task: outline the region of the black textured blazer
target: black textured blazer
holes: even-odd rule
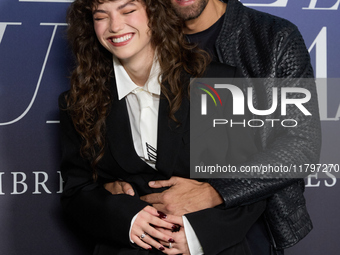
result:
[[[320,122],[316,88],[315,84],[307,83],[308,86],[299,83],[300,78],[314,78],[309,54],[302,37],[297,27],[287,20],[246,7],[239,0],[221,0],[228,3],[222,27],[215,44],[219,62],[237,67],[243,77],[260,78],[282,78],[287,80],[292,79],[291,86],[303,87],[309,90],[313,98],[305,105],[313,115],[307,118],[296,108],[289,109],[286,116],[281,116],[275,113],[265,118],[278,119],[299,119],[299,125],[293,129],[284,128],[278,125],[273,128],[267,128],[259,129],[256,137],[261,144],[260,151],[246,164],[250,166],[258,166],[262,164],[279,165],[289,165],[314,164],[319,162],[321,146],[321,126]],[[267,198],[267,205],[265,213],[267,222],[273,238],[272,243],[277,250],[287,248],[295,244],[308,234],[312,227],[312,223],[308,214],[303,193],[305,184],[303,179],[283,178],[270,179],[266,178],[258,179],[247,179],[249,180],[212,179],[208,182],[223,196],[226,208],[254,202]],[[255,95],[254,100],[256,109],[269,109],[271,105],[271,87],[269,83],[262,86],[254,86]]]

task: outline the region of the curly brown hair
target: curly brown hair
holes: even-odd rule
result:
[[[90,161],[94,170],[94,178],[96,178],[95,167],[104,154],[105,142],[105,121],[109,111],[112,99],[110,92],[110,79],[115,78],[112,66],[112,54],[102,46],[95,35],[92,11],[99,4],[106,0],[75,0],[69,8],[67,16],[68,26],[68,38],[76,59],[77,65],[71,76],[71,88],[66,97],[67,107],[75,127],[83,140],[81,151],[82,156]],[[169,103],[169,117],[176,121],[174,114],[179,108],[183,98],[187,94],[181,82],[181,75],[184,70],[192,76],[197,77],[201,76],[210,60],[208,54],[197,47],[187,42],[183,33],[183,21],[174,13],[169,0],[135,0],[142,1],[146,9],[151,33],[151,41],[159,61],[161,69],[161,91]]]

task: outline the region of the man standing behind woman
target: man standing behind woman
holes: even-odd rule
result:
[[[169,0],[116,0],[112,1],[76,0],[71,5],[68,16],[69,27],[68,34],[76,59],[77,65],[72,74],[70,90],[62,94],[59,99],[60,109],[62,152],[61,172],[65,183],[62,198],[62,204],[67,214],[75,220],[79,227],[94,237],[97,244],[95,254],[101,255],[112,254],[202,254],[201,245],[206,254],[244,255],[251,254],[244,238],[248,230],[263,212],[265,203],[262,201],[229,209],[221,208],[211,208],[223,203],[220,195],[215,192],[209,198],[209,205],[183,217],[182,214],[165,214],[139,198],[155,191],[147,185],[151,181],[163,180],[175,176],[179,178],[189,180],[190,176],[189,169],[189,87],[190,77],[234,77],[236,72],[234,67],[209,62],[209,58],[205,52],[187,42],[182,31],[182,21],[173,13]],[[257,151],[251,131],[244,129],[238,136],[246,139],[247,143],[232,145],[230,150],[237,151],[241,145],[245,159]],[[134,187],[134,196],[122,194],[112,194],[103,187],[115,181],[125,181]],[[190,184],[211,189],[210,185],[190,179]]]
[[[214,60],[237,67],[244,77],[257,78],[279,78],[292,79],[291,87],[303,87],[311,92],[312,97],[308,104],[308,109],[313,115],[307,119],[298,109],[290,108],[287,112],[286,119],[300,119],[298,126],[293,129],[278,127],[258,130],[255,136],[259,150],[250,160],[243,163],[238,166],[283,165],[297,165],[318,163],[321,145],[321,133],[316,88],[312,85],[307,87],[296,82],[300,78],[313,78],[313,70],[310,62],[310,58],[302,37],[296,26],[284,19],[246,7],[237,0],[192,0],[188,1],[178,0],[167,0],[171,2],[178,16],[185,20],[185,26],[184,30],[189,41],[196,43],[203,49],[210,53]],[[196,185],[189,179],[173,177],[168,180],[150,182],[149,186],[153,188],[171,187],[165,191],[141,197],[144,200],[152,204],[158,209],[171,214],[180,215],[209,207],[212,200],[218,193],[222,199],[224,208],[230,208],[266,199],[267,203],[265,212],[248,233],[247,240],[253,253],[257,255],[272,254],[283,254],[283,249],[293,246],[310,232],[312,228],[312,224],[306,208],[304,196],[304,183],[303,179],[238,179],[211,179],[201,186]],[[256,109],[269,109],[272,95],[270,86],[264,85],[254,87],[255,95],[254,101]],[[111,184],[115,192],[132,192],[131,186],[123,181]],[[283,116],[273,114],[267,118],[281,120]],[[190,206],[186,201],[191,201]],[[200,194],[199,198],[194,194]]]

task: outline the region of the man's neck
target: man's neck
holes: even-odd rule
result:
[[[185,34],[192,34],[197,33],[203,31],[207,29],[217,22],[220,17],[225,13],[227,4],[222,2],[218,0],[210,0],[204,10],[198,18],[191,20],[185,22],[185,26],[184,30]]]

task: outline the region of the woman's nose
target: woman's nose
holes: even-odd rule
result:
[[[119,16],[120,15],[117,15],[112,18],[111,17],[110,24],[110,32],[115,33],[119,32],[120,31],[124,28],[124,18]]]

